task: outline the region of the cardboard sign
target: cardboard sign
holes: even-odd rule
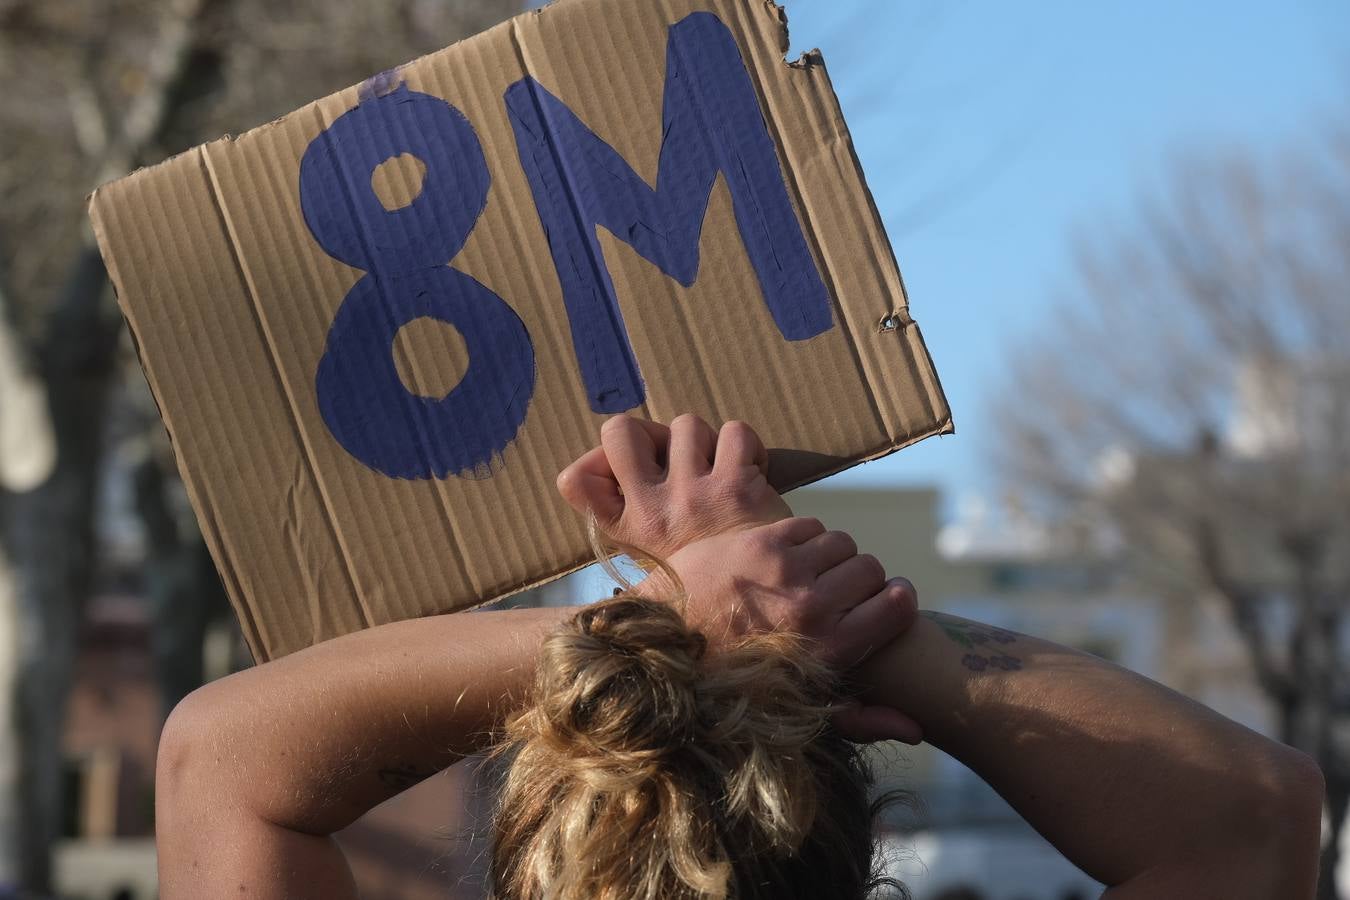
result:
[[[595,442],[604,417],[623,411],[666,421],[684,411],[752,422],[775,450],[773,480],[788,489],[951,428],[949,413],[819,55],[789,66],[783,12],[767,0],[562,0],[237,137],[214,142],[100,188],[90,201],[94,227],[202,526],[255,655],[264,660],[364,626],[469,607],[551,579],[588,562],[581,522],[554,491],[556,473]]]

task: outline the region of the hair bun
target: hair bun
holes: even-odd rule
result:
[[[509,720],[502,752],[514,753],[498,801],[492,871],[499,896],[515,900],[611,898],[705,900],[728,897],[863,896],[870,856],[865,771],[860,752],[825,727],[833,705],[834,676],[793,634],[761,633],[706,657],[704,640],[671,606],[622,594],[584,609],[545,641],[539,658],[533,701]]]
[[[585,756],[587,749],[610,757],[617,763],[655,759],[694,740],[699,732],[699,663],[707,647],[702,635],[688,627],[678,613],[663,603],[624,594],[581,611],[571,626],[547,640],[539,668],[541,677],[537,697],[542,723],[559,748]]]

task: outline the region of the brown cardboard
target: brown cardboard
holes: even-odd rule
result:
[[[657,182],[670,28],[696,12],[712,12],[735,40],[781,169],[782,182],[828,296],[830,329],[808,339],[786,340],[775,326],[737,221],[725,173],[718,174],[702,225],[696,281],[685,287],[603,227],[595,228],[647,394],[632,413],[663,420],[691,410],[716,423],[739,418],[752,422],[775,451],[775,482],[787,489],[952,428],[949,411],[916,324],[910,319],[903,285],[819,54],[788,65],[785,17],[769,0],[562,0],[236,137],[216,141],[100,188],[90,200],[93,225],[203,529],[255,656],[264,661],[342,633],[384,622],[466,608],[549,580],[589,561],[581,523],[553,489],[557,471],[595,442],[602,420],[580,374],[557,268],[503,98],[527,73],[616,151],[649,186]],[[386,104],[399,91],[433,95],[462,110],[480,141],[491,183],[483,213],[450,264],[505,300],[529,334],[534,355],[533,395],[516,433],[488,463],[447,477],[391,477],[360,461],[340,443],[319,404],[318,372],[339,306],[368,271],[338,261],[315,238],[300,199],[301,161],[311,143],[359,103]],[[458,331],[422,320],[399,332],[392,351],[400,377],[425,395],[440,397],[474,364]],[[416,198],[425,165],[412,153],[374,170],[369,188],[387,208]],[[333,211],[367,188],[357,183],[322,200]],[[358,239],[384,248],[382,232],[362,232]],[[710,104],[723,95],[694,83]],[[443,452],[419,447],[409,460]],[[708,66],[697,47],[689,66]]]

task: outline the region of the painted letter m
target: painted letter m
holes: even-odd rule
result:
[[[661,147],[656,188],[646,183],[612,147],[592,132],[565,104],[529,76],[513,84],[505,94],[506,107],[562,288],[576,355],[593,412],[616,413],[642,404],[645,392],[595,228],[601,225],[683,286],[692,285],[698,274],[700,237],[715,177],[721,171],[729,188],[738,229],[776,327],[786,340],[805,340],[832,327],[829,298],[786,190],[783,174],[752,83],[732,33],[711,13],[694,13],[671,27],[668,36]]]

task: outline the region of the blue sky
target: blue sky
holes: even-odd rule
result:
[[[906,279],[912,311],[922,326],[954,410],[957,432],[835,477],[849,482],[936,483],[945,489],[949,503],[971,492],[988,492],[996,483],[985,461],[988,448],[996,439],[985,412],[1002,374],[1006,352],[1020,337],[1052,326],[1048,302],[1067,276],[1071,234],[1093,222],[1128,217],[1132,198],[1158,181],[1170,158],[1245,147],[1268,152],[1313,131],[1350,101],[1350,4],[1333,0],[1141,1],[1108,3],[849,0],[785,0],[795,55],[813,47],[821,48]]]

